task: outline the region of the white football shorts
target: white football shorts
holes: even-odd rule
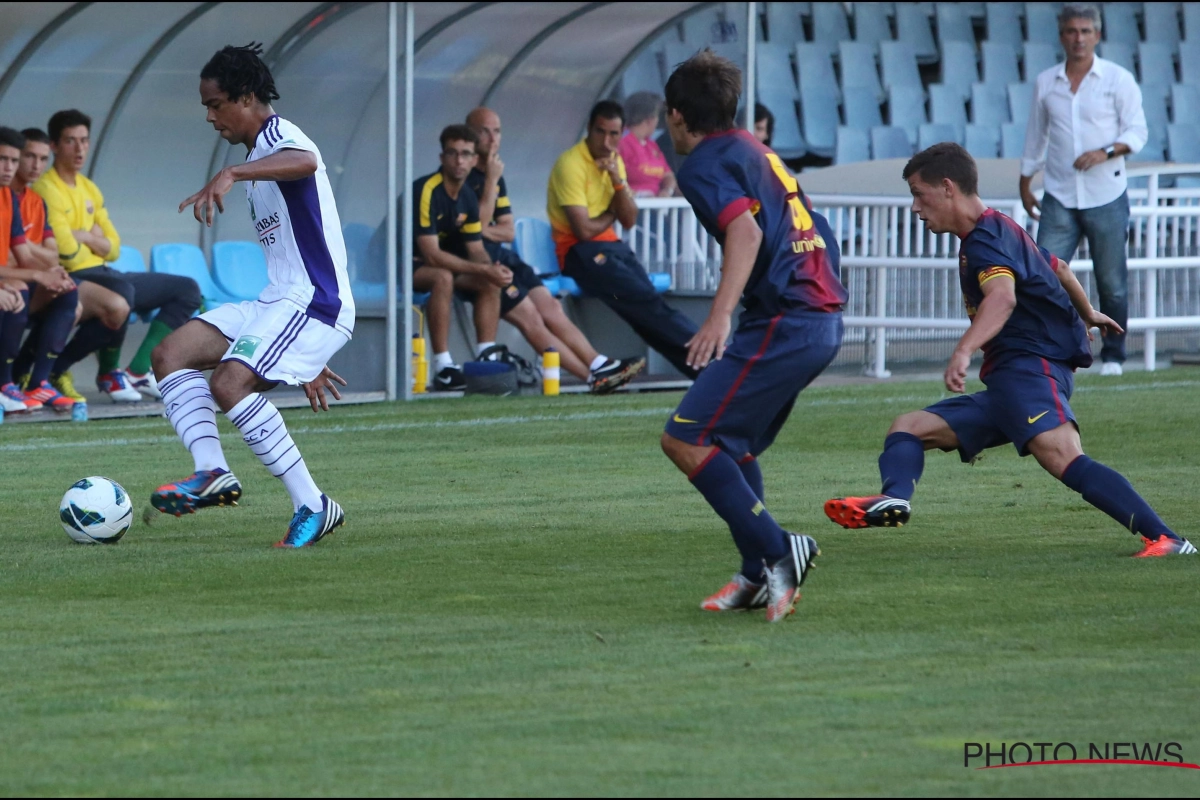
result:
[[[314,380],[333,356],[349,341],[349,337],[335,328],[306,315],[303,309],[286,299],[266,303],[251,301],[226,304],[200,315],[199,319],[217,328],[231,344],[221,360],[241,362],[264,380],[299,385]]]

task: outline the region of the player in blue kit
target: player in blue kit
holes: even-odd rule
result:
[[[957,450],[966,463],[985,449],[1013,442],[1021,456],[1032,454],[1045,470],[1145,541],[1137,558],[1196,553],[1196,547],[1170,530],[1122,475],[1083,454],[1077,422],[1070,406],[1074,369],[1092,365],[1088,328],[1097,327],[1103,332],[1121,334],[1121,326],[1091,307],[1086,294],[1066,263],[1036,245],[1022,227],[1004,215],[986,207],[977,195],[977,166],[965,149],[954,143],[940,143],[912,157],[903,173],[913,196],[913,210],[933,233],[952,233],[960,237],[960,282],[971,324],[956,347],[943,376],[947,390],[961,395],[971,355],[981,348],[985,356],[979,376],[987,388],[982,392],[948,399],[896,418],[889,430],[879,462],[882,484],[880,496],[829,499],[824,508],[830,519],[845,528],[902,526],[910,517],[910,501],[923,470],[926,449]]]
[[[722,277],[708,318],[688,344],[687,364],[701,371],[668,423],[661,440],[664,451],[728,525],[742,557],[742,568],[728,584],[701,604],[704,610],[723,611],[765,607],[768,622],[780,621],[793,611],[798,591],[819,551],[813,538],[784,531],[763,506],[763,481],[757,458],[773,441],[791,411],[797,395],[835,358],[843,335],[841,309],[848,296],[837,275],[839,254],[826,222],[809,207],[796,182],[774,152],[734,125],[742,80],[738,67],[706,49],[677,67],[666,85],[667,124],[676,152],[688,156],[678,173],[678,184],[702,224],[723,246]],[[732,315],[740,300],[745,309],[727,347]]]

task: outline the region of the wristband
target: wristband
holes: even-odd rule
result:
[[[615,192],[623,191],[626,187],[626,183],[614,183],[613,186]]]

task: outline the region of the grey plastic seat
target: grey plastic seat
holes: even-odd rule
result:
[[[1200,130],[1193,126],[1172,124],[1168,128],[1169,156],[1171,161],[1181,163],[1195,164],[1200,162]]]
[[[830,51],[822,45],[811,43],[798,43],[795,47],[797,68],[800,87],[809,86],[822,86],[837,87],[837,81],[832,62]]]
[[[1034,94],[1034,83],[1010,83],[1007,88],[1008,104],[1010,116],[1013,122],[1020,123],[1023,127],[1027,122],[1030,115]]]
[[[907,42],[912,48],[919,63],[936,63],[938,59],[938,50],[933,36],[929,15],[918,3],[897,3],[896,13],[897,41]]]
[[[839,42],[852,39],[843,4],[839,2],[814,2],[812,9],[812,30],[813,34],[812,43],[825,48],[831,54],[835,53]]]
[[[910,158],[913,154],[913,147],[909,140],[907,133],[903,129],[892,126],[879,126],[871,129],[870,134],[873,160],[900,158]]]
[[[1046,70],[1057,65],[1057,57],[1060,47],[1057,43],[1053,45],[1039,42],[1029,41],[1024,44],[1023,67],[1025,82],[1034,83],[1039,75]]]
[[[893,37],[889,23],[887,6],[892,4],[873,2],[854,2],[854,41],[877,47],[881,41],[891,41]]]
[[[1177,124],[1187,124],[1200,127],[1200,87],[1186,84],[1175,84],[1171,88],[1172,123]]]
[[[1138,44],[1139,66],[1139,84],[1153,84],[1169,86],[1176,82],[1176,78],[1172,47],[1168,44],[1148,41]]]
[[[866,131],[875,126],[879,126],[883,124],[878,97],[874,91],[865,87],[847,87],[843,92],[843,105],[844,117],[846,126]]]
[[[882,100],[883,95],[876,64],[873,45],[860,42],[844,41],[839,43],[839,50],[843,91],[849,86],[872,89]]]
[[[930,123],[919,127],[917,152],[924,150],[933,145],[942,142],[954,142],[958,144],[963,144],[965,125],[962,129],[950,124],[938,123]]]
[[[1179,52],[1180,77],[1182,83],[1200,86],[1200,31],[1198,31],[1195,41],[1184,41],[1180,43]]]
[[[863,129],[846,126],[839,126],[837,130],[837,140],[834,161],[837,165],[866,161],[870,160],[870,136],[867,129]]]
[[[836,142],[836,130],[839,124],[838,104],[835,86],[830,85],[802,85],[800,90],[801,104],[801,118],[803,126],[803,136],[810,152],[826,157],[832,156]]]
[[[926,112],[924,90],[919,87],[909,86],[896,86],[889,91],[888,114],[889,126],[898,127],[905,131],[911,147],[916,145],[919,126],[929,121]]]
[[[802,11],[798,6],[811,4],[804,4],[785,2],[768,2],[766,12],[768,42],[785,46],[789,49],[797,43],[804,41],[804,32],[801,19]]]
[[[983,81],[1001,86],[1020,80],[1015,49],[1009,43],[985,41],[982,45]]]
[[[1136,46],[1139,40],[1139,31],[1135,15],[1143,4],[1128,2],[1111,2],[1103,4],[1103,19],[1102,32],[1105,42],[1121,43]]]
[[[1007,43],[1015,49],[1019,48],[1023,42],[1023,38],[1019,16],[1021,12],[1021,4],[1016,2],[986,2],[986,41],[991,42],[1000,42]]]
[[[1180,25],[1177,2],[1148,2],[1143,4],[1143,13],[1145,37],[1145,41],[1168,45],[1172,52],[1177,52],[1180,39]]]
[[[915,55],[912,48],[907,42],[880,42],[880,49],[882,72],[882,80],[884,89],[889,89],[894,86],[922,86]]]
[[[1026,134],[1026,126],[1022,123],[1009,123],[1001,126],[1001,141],[1000,158],[1022,158]]]
[[[974,46],[975,42],[974,31],[963,5],[958,3],[938,3],[936,8],[937,36],[938,42],[943,45],[949,41],[966,41]]]
[[[964,146],[974,159],[995,158],[999,156],[1001,132],[999,126],[970,124],[966,126]]]
[[[1059,47],[1059,41],[1057,15],[1060,7],[1059,3],[1039,2],[1025,2],[1026,43],[1041,43]]]
[[[972,85],[979,81],[979,75],[975,47],[967,42],[951,41],[943,45],[941,68],[941,81],[943,85],[955,87],[961,94],[964,99],[969,96]]]
[[[994,84],[982,83],[973,84],[971,98],[971,121],[976,124],[989,126],[994,128],[998,131],[1000,126],[1010,121],[1008,106],[1007,87]]]
[[[1136,76],[1134,61],[1134,45],[1123,42],[1101,42],[1097,48],[1097,54],[1105,59],[1121,66]]]

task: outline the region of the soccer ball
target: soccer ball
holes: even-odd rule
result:
[[[69,488],[62,498],[59,514],[64,530],[75,542],[88,544],[95,543],[109,544],[118,542],[131,526],[133,517],[132,503],[123,487],[111,480],[103,477],[93,476],[78,481]]]

